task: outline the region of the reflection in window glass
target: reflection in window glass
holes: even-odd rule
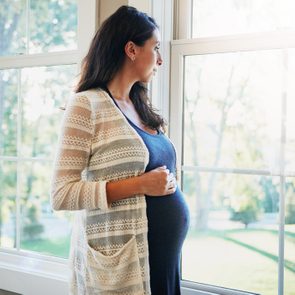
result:
[[[64,66],[56,66],[32,68],[22,69],[22,132],[22,142],[21,155],[28,157],[42,157],[53,158],[55,151],[51,143],[56,143],[59,130],[60,122],[63,112],[59,108],[64,106],[70,94],[70,88],[74,82],[70,83],[73,79],[76,73],[76,65],[68,65]]]
[[[284,262],[285,270],[285,294],[294,294],[295,286],[294,281],[295,283],[295,177],[286,179],[286,201],[285,214],[286,212],[285,219],[285,258]]]
[[[22,165],[21,172],[22,183],[21,204],[21,248],[27,250],[34,251],[45,254],[67,258],[68,257],[70,241],[70,223],[69,223],[71,215],[68,213],[61,212],[52,214],[52,211],[49,198],[49,190],[51,174],[52,169],[51,164],[44,162],[27,162]]]
[[[247,33],[280,30],[291,29],[295,29],[295,19],[293,13],[295,10],[295,1],[291,0],[277,1],[279,0],[197,0],[193,0],[193,13],[192,34],[193,38],[209,36],[216,36],[232,34]]]
[[[16,203],[17,189],[16,185],[17,181],[16,167],[16,163],[2,160],[0,163],[0,218],[0,248],[12,248],[16,247]]]
[[[183,248],[182,269],[182,279],[243,290],[266,295],[273,295],[277,289],[278,232],[279,178],[275,177],[238,175],[218,173],[203,173],[197,172],[183,172],[183,178],[184,194],[190,207],[191,221],[191,227]],[[289,276],[290,289],[295,288],[295,273]]]
[[[32,53],[51,52],[75,49],[77,48],[77,0],[56,0],[48,1],[30,0],[30,35],[29,52]]]
[[[281,107],[284,90],[282,86],[283,80],[283,63],[282,52],[278,50],[269,51],[238,53],[216,54],[196,56],[186,56],[185,61],[185,80],[184,111],[186,115],[184,119],[184,128],[185,132],[184,141],[185,150],[184,159],[184,164],[201,166],[252,169],[269,169],[273,172],[279,169],[278,157],[280,148],[281,116]]]
[[[18,74],[18,70],[10,69],[12,70],[1,70],[0,73],[0,155],[12,156],[16,156],[17,144],[17,121],[18,115],[17,111],[18,99],[18,79],[17,81]]]
[[[26,0],[17,0],[13,1],[9,0],[1,0],[0,3],[0,37],[0,56],[9,55],[14,55],[21,54],[25,53],[26,49]]]

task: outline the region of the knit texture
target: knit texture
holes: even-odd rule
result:
[[[93,89],[73,95],[68,104],[64,115],[52,183],[51,203],[55,210],[76,210],[72,234],[70,257],[71,278],[70,283],[70,294],[77,295],[99,294],[106,295],[119,294],[123,295],[150,294],[148,254],[146,203],[144,196],[138,195],[108,204],[106,194],[106,182],[129,178],[144,173],[149,157],[148,151],[141,138],[131,126],[106,92],[100,89]]]

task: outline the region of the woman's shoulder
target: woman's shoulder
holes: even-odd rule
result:
[[[101,88],[93,88],[87,90],[74,93],[74,97],[78,98],[80,97],[84,97],[91,101],[93,100],[97,101],[98,100],[103,101],[107,100],[107,95],[105,91]]]

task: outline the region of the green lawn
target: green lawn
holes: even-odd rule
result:
[[[66,237],[68,238],[51,239],[47,239],[47,240],[43,239],[32,241],[25,241],[21,243],[21,248],[23,249],[41,253],[60,257],[64,258],[68,258],[70,243],[70,237]]]
[[[272,230],[262,230],[238,229],[240,230],[216,231],[208,231],[204,233],[198,233],[191,232],[186,241],[183,250],[183,278],[189,280],[244,290],[255,292],[265,295],[273,295],[277,294],[277,287],[278,281],[277,277],[278,243],[277,232]],[[286,232],[285,283],[285,290],[284,295],[295,295],[295,262],[294,258],[295,248],[295,235],[291,232]]]
[[[183,268],[182,273],[183,279],[255,292],[265,295],[277,295],[277,281],[278,240],[277,231],[261,229],[238,229],[240,230],[216,231],[209,231],[202,233],[190,232],[185,242],[183,249]],[[286,227],[285,252],[285,290],[284,295],[295,295],[295,232],[293,227],[291,231]],[[56,240],[39,240],[32,242],[23,242],[21,246],[24,249],[65,258],[67,258],[69,249],[70,241],[69,237]]]

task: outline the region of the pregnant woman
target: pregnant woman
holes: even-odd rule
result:
[[[89,51],[83,61],[81,76],[74,95],[67,105],[59,141],[52,185],[52,205],[55,210],[77,210],[73,227],[70,258],[72,274],[70,284],[70,294],[123,294],[180,295],[180,261],[181,249],[188,229],[189,215],[187,206],[176,182],[176,155],[174,147],[164,132],[164,120],[152,107],[147,95],[146,85],[163,62],[159,51],[160,44],[158,27],[153,18],[129,6],[122,6],[104,22],[92,40]]]

